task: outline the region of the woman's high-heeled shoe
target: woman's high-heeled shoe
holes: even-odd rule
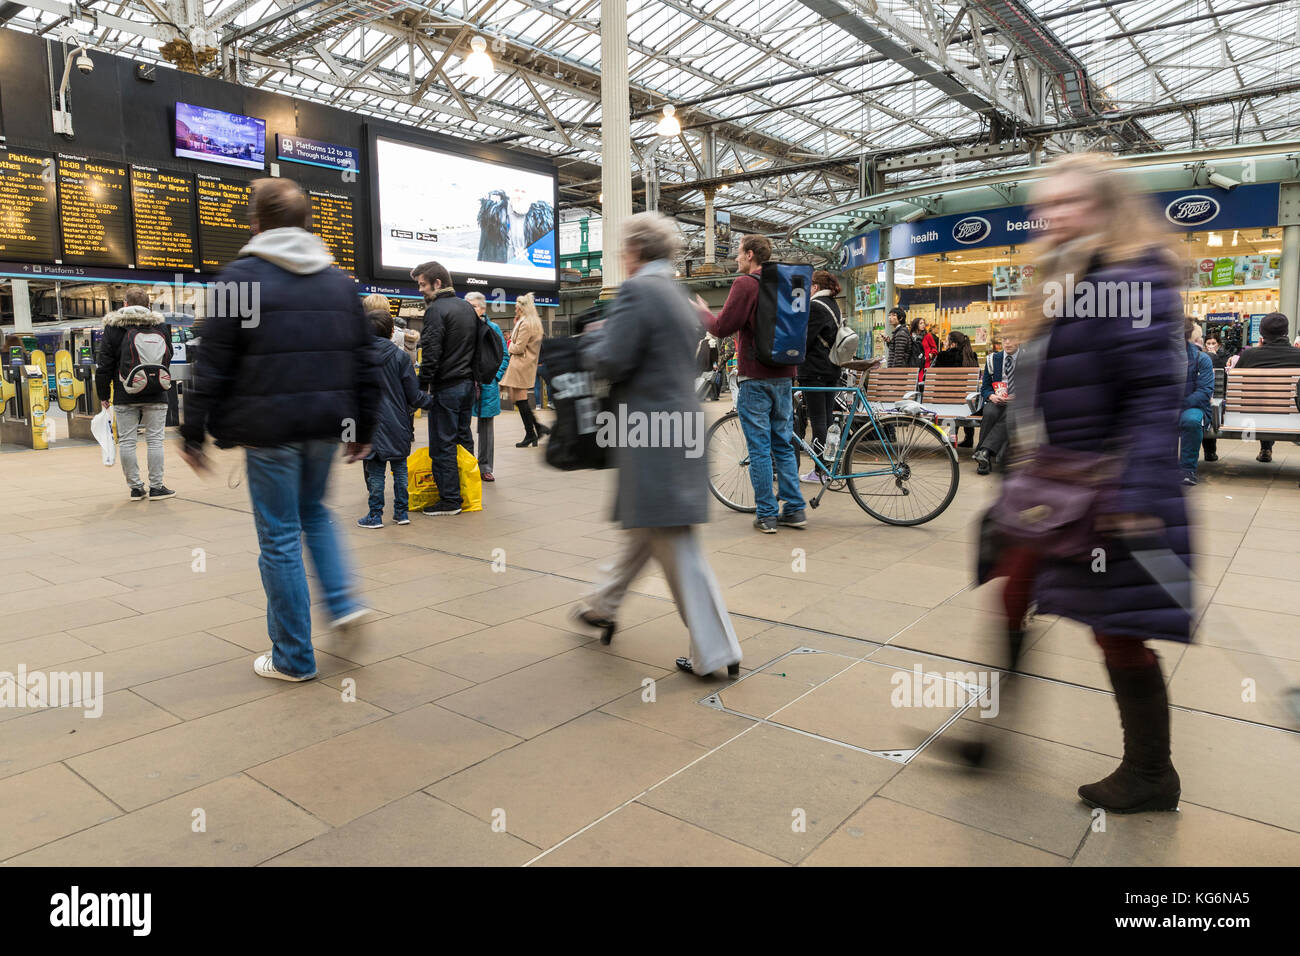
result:
[[[615,621],[595,615],[590,611],[586,611],[573,608],[570,613],[571,619],[601,630],[601,643],[609,646],[617,626]]]
[[[676,666],[681,670],[688,673],[695,673],[692,663],[689,658],[684,657],[680,657],[675,660]],[[740,662],[731,664],[727,666],[727,674],[729,678],[738,677],[740,672]]]

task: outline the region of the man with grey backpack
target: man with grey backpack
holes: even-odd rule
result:
[[[97,360],[96,384],[103,408],[108,409],[110,391],[117,431],[118,452],[132,501],[169,497],[175,493],[164,485],[164,441],[167,411],[167,394],[171,387],[169,366],[172,358],[170,329],[162,315],[150,310],[148,293],[143,288],[132,288],[125,293],[125,307],[111,313],[104,318],[104,333]],[[146,436],[149,486],[147,493],[140,472],[137,457],[138,431],[143,424]]]
[[[842,289],[835,277],[827,270],[815,270],[812,279],[805,362],[798,367],[797,379],[800,386],[817,387],[833,387],[840,384],[842,363],[854,358],[858,344],[858,335],[843,322],[836,299]],[[820,454],[824,448],[831,418],[835,409],[836,392],[804,391],[803,397],[812,433],[812,448]],[[802,482],[819,484],[823,479],[814,462],[808,474],[799,476]]]

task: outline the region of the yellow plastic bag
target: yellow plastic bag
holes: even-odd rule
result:
[[[440,497],[432,475],[431,460],[427,448],[421,447],[408,457],[408,475],[409,509],[414,510],[439,502]],[[476,512],[482,510],[481,478],[477,460],[465,447],[457,445],[457,463],[462,501],[462,512]]]

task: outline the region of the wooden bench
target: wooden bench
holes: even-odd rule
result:
[[[869,402],[880,404],[892,404],[908,399],[916,399],[919,393],[918,384],[919,368],[878,368],[870,371],[863,390]]]
[[[982,371],[981,367],[939,368],[927,369],[922,391],[921,404],[928,410],[935,413],[941,420],[949,420],[959,425],[973,425],[979,422],[981,416],[972,413],[966,399],[970,393],[979,391]]]
[[[1212,399],[1212,430],[1206,429],[1207,438],[1235,438],[1245,440],[1300,441],[1300,412],[1296,405],[1297,382],[1300,378],[1300,368],[1274,369],[1229,369],[1224,375],[1223,397]],[[1221,371],[1216,369],[1216,380]]]

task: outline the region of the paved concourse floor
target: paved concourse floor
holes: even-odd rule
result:
[[[1100,656],[1087,631],[1066,620],[1036,619],[1026,662],[1033,675],[996,715],[959,691],[926,707],[893,706],[918,662],[926,673],[963,674],[1003,663],[991,589],[971,590],[974,519],[995,489],[963,452],[960,491],[946,514],[921,528],[891,528],[873,521],[846,495],[828,494],[805,530],[758,535],[747,516],[717,508],[701,533],[746,653],[740,681],[682,675],[672,665],[688,641],[659,574],[637,581],[611,647],[572,627],[566,612],[619,545],[620,532],[607,520],[612,474],[549,470],[539,449],[514,449],[523,427],[513,413],[497,419],[497,472],[481,513],[362,531],[366,495],[360,464],[337,467],[329,494],[373,620],[349,638],[328,632],[317,612],[319,680],[297,685],[256,677],[250,661],[268,647],[255,536],[238,452],[218,453],[216,475],[200,480],[182,463],[169,432],[167,478],[176,498],[130,503],[120,469],[102,467],[97,447],[63,441],[47,452],[0,452],[0,672],[102,672],[102,716],[78,708],[0,707],[0,860],[10,865],[570,865],[574,864],[875,865],[1243,865],[1300,863],[1297,747],[1281,695],[1300,682],[1300,449],[1279,443],[1272,465],[1254,462],[1255,446],[1226,441],[1193,490],[1202,628],[1196,646],[1156,644],[1171,685],[1174,760],[1183,780],[1182,812],[1096,819],[1074,791],[1111,771],[1121,750],[1121,728]],[[958,768],[943,745],[981,730],[995,739],[999,759],[978,772]]]

